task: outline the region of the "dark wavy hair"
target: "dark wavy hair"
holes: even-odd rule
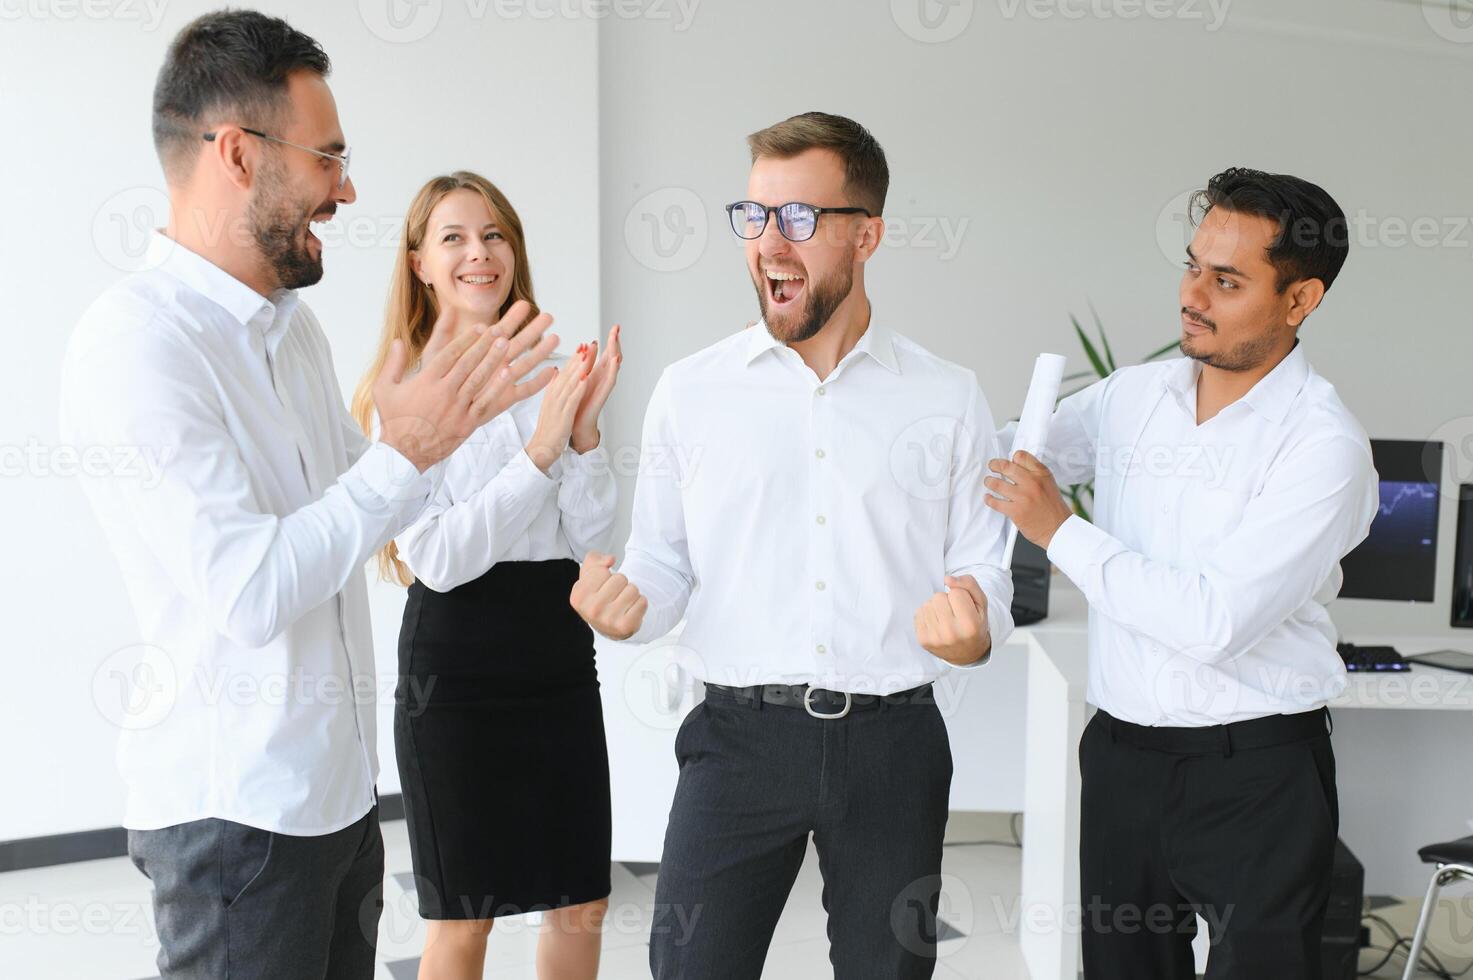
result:
[[[1327,292],[1345,262],[1349,249],[1348,223],[1342,209],[1330,195],[1319,186],[1297,177],[1238,167],[1228,169],[1211,178],[1206,188],[1193,194],[1190,211],[1198,222],[1214,208],[1271,219],[1279,227],[1266,256],[1276,271],[1275,289],[1282,294],[1292,282],[1313,278],[1321,280]]]
[[[223,10],[201,16],[185,26],[173,40],[158,75],[153,93],[152,126],[155,148],[167,175],[179,176],[198,153],[203,134],[215,124],[229,122],[269,131],[275,127],[286,104],[287,78],[293,71],[308,70],[325,77],[330,73],[330,59],[316,40],[290,26],[286,21],[251,10]]]

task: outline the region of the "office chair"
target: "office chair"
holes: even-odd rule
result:
[[[1418,970],[1418,965],[1435,908],[1440,889],[1456,880],[1473,880],[1473,835],[1454,841],[1427,846],[1420,849],[1418,853],[1422,862],[1436,864],[1436,869],[1432,876],[1418,923],[1409,952],[1403,980],[1412,980]]]

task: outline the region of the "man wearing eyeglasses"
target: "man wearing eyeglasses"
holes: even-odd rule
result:
[[[888,170],[882,149],[867,129],[844,117],[806,112],[748,137],[753,158],[746,199],[727,208],[757,293],[761,321],[666,369],[652,393],[643,434],[648,467],[639,475],[625,562],[614,575],[611,556],[588,555],[571,601],[592,626],[613,639],[654,640],[687,616],[675,657],[706,686],[706,698],[684,722],[675,741],[680,773],[660,866],[651,939],[651,965],[655,978],[756,978],[811,834],[819,855],[836,977],[928,978],[934,970],[941,857],[952,767],[947,731],[931,685],[949,671],[971,671],[1011,632],[1011,579],[1002,564],[1005,523],[983,504],[983,463],[995,453],[991,413],[971,371],[943,361],[894,331],[894,314],[872,310],[865,288],[865,266],[881,243]]]
[[[137,675],[147,723],[128,726],[119,745],[130,858],[153,882],[161,975],[168,980],[372,978],[384,861],[376,805],[376,685],[363,567],[365,560],[415,519],[432,494],[431,468],[491,417],[546,383],[550,373],[516,384],[556,343],[541,317],[508,342],[507,335],[527,314],[516,309],[497,327],[437,337],[410,378],[402,351],[390,359],[373,390],[383,436],[370,445],[344,408],[323,330],[295,293],[323,275],[322,244],[308,226],[355,200],[346,147],[326,79],[330,63],[317,42],[273,17],[230,10],[196,19],[174,39],[154,89],[153,133],[170,192],[170,223],[150,240],[148,268],[111,287],[86,311],[71,340],[63,375],[62,428],[75,445],[147,446],[168,462],[156,487],[116,475],[84,484],[123,571],[149,655]]]

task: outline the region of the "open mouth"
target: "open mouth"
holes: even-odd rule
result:
[[[806,285],[806,279],[798,273],[784,272],[768,269],[765,274],[767,292],[770,303],[777,309],[784,309],[798,300]]]
[[[326,212],[314,215],[309,221],[306,236],[309,242],[315,242],[320,248],[322,244],[321,240],[312,230],[312,225],[329,222],[334,216],[335,212]]]
[[[494,289],[499,280],[499,274],[463,274],[456,277],[462,285],[474,291]]]

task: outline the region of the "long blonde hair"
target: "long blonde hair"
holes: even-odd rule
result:
[[[402,340],[407,353],[407,371],[416,369],[440,311],[438,297],[414,272],[410,256],[423,246],[430,215],[439,202],[454,190],[469,189],[482,195],[496,223],[513,250],[515,261],[511,289],[499,315],[520,299],[532,305],[533,316],[538,312],[526,250],[522,222],[506,196],[486,178],[468,171],[457,171],[430,179],[416,194],[406,215],[391,280],[382,335],[373,361],[357,386],[352,402],[352,415],[365,433],[371,436],[375,410],[372,389],[387,360],[393,341]],[[396,544],[391,540],[376,556],[380,578],[407,586],[413,582],[412,573],[398,556]]]

